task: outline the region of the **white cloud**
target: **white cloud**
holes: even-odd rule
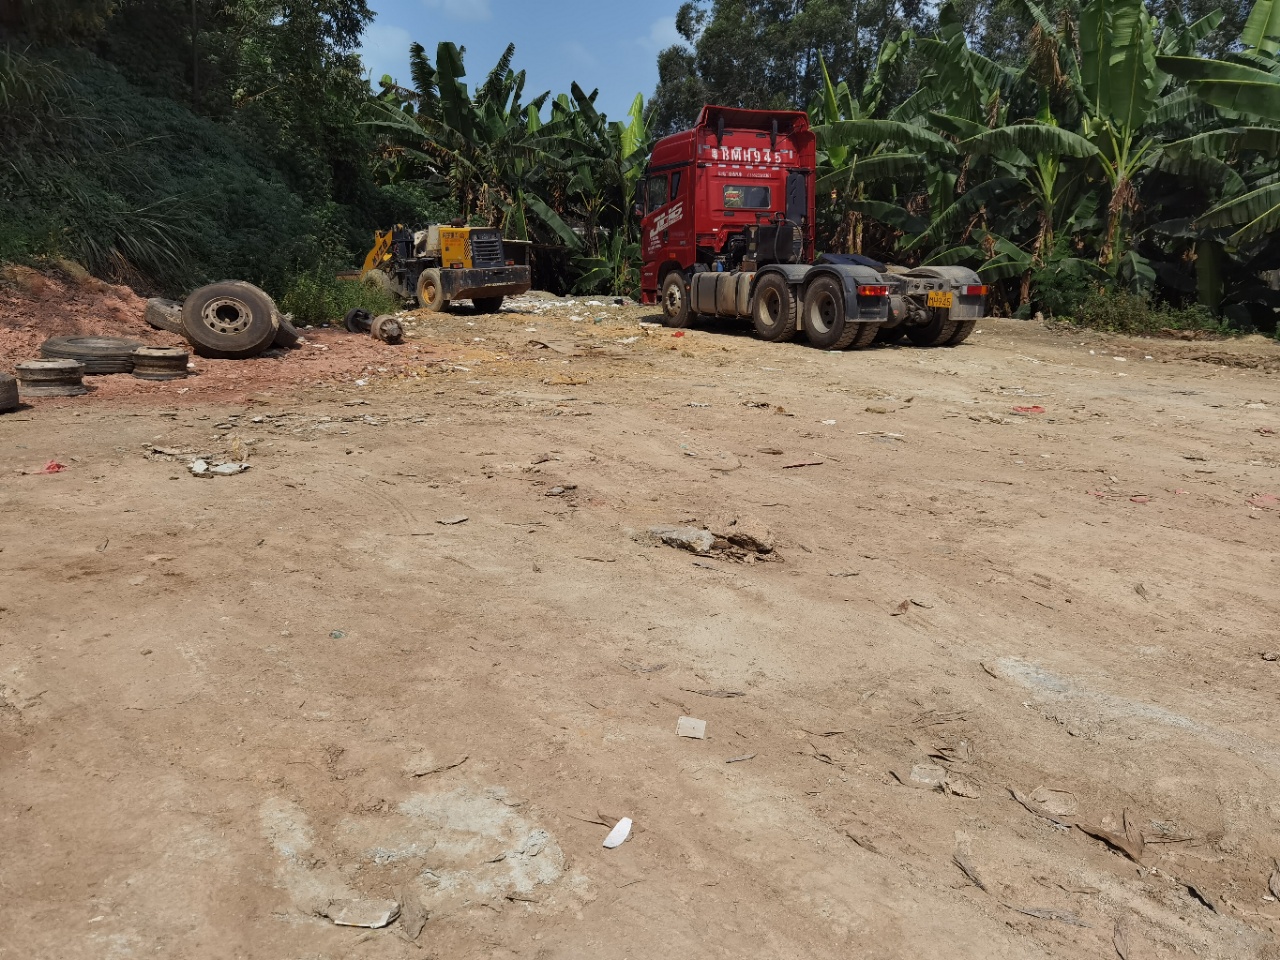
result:
[[[408,53],[413,38],[406,29],[390,24],[381,24],[376,22],[365,28],[359,53],[367,70],[371,73],[372,83],[375,88],[384,74],[390,74],[398,83],[410,85]]]
[[[676,19],[673,15],[654,21],[650,26],[648,33],[637,38],[637,43],[642,47],[655,55],[662,50],[677,44],[683,45],[685,41],[676,30]]]
[[[493,18],[489,0],[423,0],[426,7],[430,10],[438,12],[450,19],[464,21],[487,21]]]

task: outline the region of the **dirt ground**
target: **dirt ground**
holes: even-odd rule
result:
[[[0,958],[741,958],[863,958],[867,960],[1277,958],[1280,595],[1275,588],[1280,489],[1279,347],[1259,338],[1230,343],[1131,341],[992,320],[959,349],[891,347],[839,354],[758,342],[737,329],[704,325],[676,338],[641,308],[527,298],[499,316],[415,314],[400,348],[326,331],[283,359],[210,364],[189,380],[157,385],[104,377],[87,397],[38,401],[0,422]],[[733,527],[770,529],[776,550],[695,556],[646,535],[652,525]],[[378,931],[334,925],[331,900],[395,899],[403,918]],[[198,479],[186,467],[195,456],[251,463],[243,475]],[[615,850],[601,846],[614,817],[633,818],[633,838]],[[706,740],[676,736],[681,715],[706,720]]]

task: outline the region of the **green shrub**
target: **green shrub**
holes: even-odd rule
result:
[[[1240,333],[1226,321],[1216,318],[1208,309],[1198,305],[1178,308],[1168,304],[1155,304],[1146,296],[1123,292],[1094,292],[1079,302],[1064,321],[1076,326],[1128,335],[1147,336],[1157,335],[1164,330],[1197,330],[1220,336],[1227,336]]]
[[[1047,317],[1071,316],[1078,306],[1096,291],[1097,284],[1077,275],[1055,267],[1045,267],[1035,271],[1031,277],[1032,299],[1028,313],[1039,311]]]
[[[331,273],[316,270],[298,276],[280,302],[281,309],[293,315],[295,322],[310,325],[325,325],[340,322],[349,310],[359,308],[366,310],[372,316],[395,312],[402,305],[396,295],[375,284],[353,280],[339,279]]]

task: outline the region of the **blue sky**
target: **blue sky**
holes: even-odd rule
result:
[[[493,66],[509,41],[517,46],[514,68],[527,70],[526,99],[543,91],[566,94],[575,79],[587,92],[599,87],[598,105],[613,119],[622,119],[637,93],[650,97],[657,82],[656,57],[659,50],[678,41],[673,20],[682,0],[562,0],[558,2],[522,0],[369,0],[378,17],[366,32],[361,53],[376,82],[385,72],[408,85],[407,49],[413,40],[423,44],[434,61],[436,44],[447,40],[466,47],[467,82],[472,91]]]

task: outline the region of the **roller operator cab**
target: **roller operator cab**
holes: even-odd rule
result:
[[[667,326],[684,327],[697,315],[750,319],[760,337],[770,341],[790,340],[802,330],[814,347],[840,349],[908,338],[919,346],[955,345],[966,339],[985,312],[986,289],[973,271],[958,267],[899,269],[851,255],[816,255],[815,192],[816,142],[806,114],[706,106],[694,129],[669,136],[656,143],[637,197],[641,223],[643,302],[660,305]]]

